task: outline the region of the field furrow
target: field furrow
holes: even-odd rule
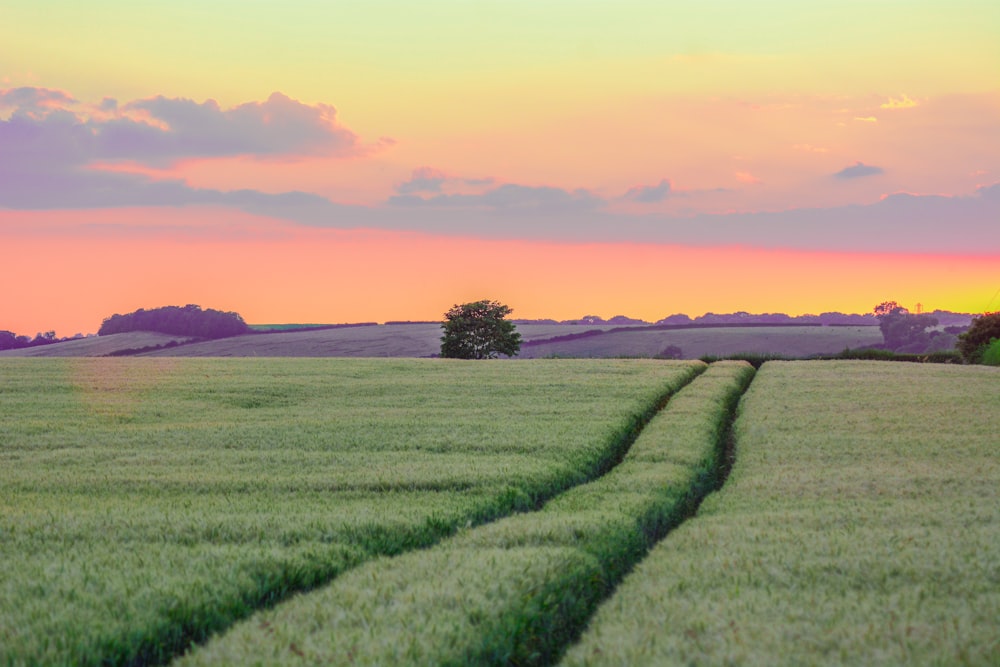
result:
[[[563,665],[1000,665],[1000,372],[993,367],[846,362],[770,362],[764,365],[743,400],[736,426],[736,462],[726,486],[705,500],[697,515],[656,546],[597,612],[584,636],[566,655]]]
[[[369,562],[335,579],[331,584],[257,614],[179,660],[178,665],[237,664],[352,664],[385,665],[546,664],[556,659],[581,628],[596,605],[665,532],[684,518],[706,491],[714,486],[723,441],[735,404],[754,373],[748,363],[715,363],[677,394],[643,430],[620,464],[598,479],[559,494],[536,511],[516,515],[459,533],[432,548]]]
[[[668,396],[704,369],[702,363],[645,361],[469,363],[432,360],[10,359],[0,364],[0,664],[146,664],[166,661],[190,644],[298,591],[314,588],[369,559],[429,546],[460,529],[533,508],[565,490],[600,475],[618,461],[642,425]]]

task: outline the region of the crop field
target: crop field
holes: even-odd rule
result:
[[[0,359],[7,357],[47,357],[52,356],[71,357],[106,356],[124,349],[134,349],[185,342],[186,338],[172,335],[152,332],[132,332],[105,336],[93,336],[47,345],[0,351]]]
[[[704,501],[697,515],[661,541],[598,611],[581,641],[568,652],[563,665],[704,664],[781,665],[1000,665],[1000,369],[861,362],[769,362],[762,367],[742,402],[736,428],[736,463],[724,488]]]
[[[440,352],[442,329],[440,323],[406,323],[329,329],[324,330],[250,335],[202,342],[180,347],[149,352],[147,356],[287,356],[310,357],[326,356],[347,357],[434,357]],[[516,327],[524,340],[576,333],[601,327],[582,325],[539,325],[529,324]]]
[[[1000,665],[1000,368],[860,361],[767,362],[757,373],[745,362],[673,362],[635,359],[470,362],[410,359],[0,359],[0,664],[293,664],[438,665],[827,664]]]
[[[726,356],[744,353],[781,355],[791,358],[838,353],[847,348],[853,349],[884,342],[878,326],[827,326],[805,327],[775,326],[770,327],[713,327],[682,329],[635,329],[609,332],[602,335],[572,340],[538,344],[523,348],[520,356],[526,358],[562,357],[601,358],[620,356],[651,357],[661,354],[669,347],[680,348],[681,358],[694,359],[706,356]]]
[[[683,518],[693,502],[712,485],[730,412],[754,372],[748,363],[718,362],[678,392],[641,433],[621,463],[605,475],[555,497],[537,511],[517,514],[481,527],[468,529],[430,549],[373,561],[338,578],[329,586],[257,615],[188,656],[181,665],[234,664],[352,664],[385,665],[547,664],[562,651],[596,603],[658,538]]]
[[[643,423],[667,397],[706,368],[700,362],[572,361],[470,363],[439,360],[257,359],[7,359],[0,366],[0,664],[161,664],[185,646],[295,592],[317,587],[368,560],[429,546],[462,529],[538,506],[564,490],[598,477],[620,459]]]

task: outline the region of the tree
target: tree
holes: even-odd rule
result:
[[[873,310],[875,316],[880,319],[886,315],[888,315],[898,310],[904,313],[909,312],[904,308],[903,308],[895,301],[886,301],[877,305]]]
[[[891,350],[899,352],[920,353],[925,351],[931,341],[931,337],[925,329],[938,325],[938,320],[928,315],[918,314],[910,314],[906,308],[899,306],[895,301],[887,301],[876,306],[873,311],[880,322],[880,330],[884,339],[885,348]]]
[[[2,330],[4,331],[0,331],[0,350],[16,349],[21,346],[17,335],[10,331]]]
[[[516,331],[513,323],[504,319],[513,310],[507,306],[493,300],[483,300],[454,306],[445,315],[445,320],[442,324],[443,332],[441,350],[441,356],[446,358],[475,359],[495,358],[500,355],[514,356],[520,351],[521,337]]]
[[[957,347],[964,360],[969,363],[980,363],[984,352],[993,339],[1000,339],[1000,312],[993,313],[984,313],[981,317],[974,318],[967,331],[959,335]]]

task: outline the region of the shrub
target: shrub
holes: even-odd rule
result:
[[[683,358],[683,351],[678,345],[668,345],[658,356],[659,358],[668,359],[679,359]]]
[[[709,364],[724,360],[735,361],[747,361],[755,370],[759,370],[762,365],[768,361],[786,361],[792,358],[778,353],[756,352],[741,352],[727,355],[705,355],[699,358],[699,360]]]
[[[982,357],[982,363],[987,365],[996,366],[1000,366],[1000,339],[994,339],[985,350]]]
[[[957,347],[963,358],[967,363],[980,363],[987,348],[993,339],[1000,339],[1000,312],[993,313],[984,313],[981,317],[974,318],[968,330],[959,336]]]

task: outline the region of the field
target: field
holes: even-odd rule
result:
[[[564,492],[534,512],[518,514],[482,527],[468,529],[430,549],[374,561],[335,580],[330,586],[253,617],[180,663],[185,665],[269,663],[278,664],[372,664],[456,665],[479,664],[549,664],[564,648],[598,601],[660,536],[685,517],[694,502],[716,482],[714,476],[729,415],[754,371],[747,363],[716,363],[677,394],[642,432],[621,463],[604,476]]]
[[[126,349],[137,349],[183,342],[187,338],[153,332],[134,332],[107,336],[94,336],[47,345],[34,347],[0,351],[0,359],[7,357],[96,357],[107,356]]]
[[[0,664],[122,664],[163,660],[187,644],[291,593],[318,585],[370,558],[430,545],[458,529],[533,507],[561,491],[599,475],[621,456],[640,426],[665,397],[705,367],[698,363],[559,362],[474,364],[439,360],[275,360],[25,359],[0,362],[0,638]]]
[[[1000,662],[1000,368],[874,362],[767,362],[755,376],[748,364],[619,360],[548,360],[480,363],[409,359],[5,359],[0,368],[0,664],[273,664],[863,664],[992,665]]]
[[[522,349],[521,357],[528,358],[561,357],[598,358],[622,356],[653,357],[661,354],[670,347],[679,348],[680,358],[693,359],[708,356],[720,357],[743,353],[781,355],[791,358],[838,353],[847,348],[853,349],[884,342],[878,327],[862,326],[827,326],[807,327],[769,326],[765,327],[717,327],[673,329],[644,328],[609,332],[602,335],[534,345]]]
[[[686,329],[622,328],[606,325],[520,324],[517,328],[526,344],[522,349],[519,358],[577,357],[584,358],[655,357],[671,346],[680,348],[682,359],[696,359],[707,355],[722,356],[740,353],[783,355],[790,358],[839,353],[846,348],[856,348],[883,342],[877,326],[823,326],[713,327]],[[142,352],[140,356],[211,357],[430,357],[440,353],[441,326],[435,323],[409,323],[403,324],[345,327],[311,331],[296,331],[240,336]],[[138,350],[168,343],[175,337],[159,334],[137,332],[84,339],[25,349],[0,352],[0,357],[103,356],[123,350]],[[600,335],[572,338],[582,333],[600,331]]]
[[[762,368],[745,397],[736,429],[736,463],[724,488],[706,500],[697,515],[661,542],[600,610],[580,644],[571,649],[565,665],[690,664],[797,665],[811,664],[1000,665],[1000,373],[998,369],[855,362],[770,362]]]

